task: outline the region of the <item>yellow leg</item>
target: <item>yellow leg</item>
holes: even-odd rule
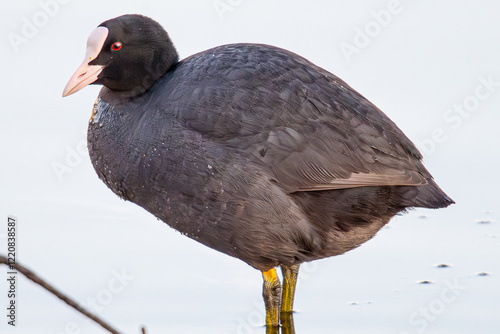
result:
[[[281,308],[280,315],[282,330],[282,334],[295,334],[293,316],[293,303],[298,273],[299,269],[299,265],[295,265],[289,266],[281,265],[281,269],[283,274],[283,287],[281,303]]]
[[[276,272],[277,271],[273,268],[267,271],[262,272],[264,281],[263,288],[263,295],[266,308],[266,326],[270,326],[275,327],[279,326],[280,301],[281,295],[281,284]]]
[[[281,267],[283,275],[283,289],[281,303],[281,313],[291,313],[293,310],[293,303],[296,285],[298,274],[299,269],[299,265],[295,265],[289,266],[282,265]]]

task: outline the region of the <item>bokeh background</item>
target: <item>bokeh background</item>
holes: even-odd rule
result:
[[[214,46],[236,42],[253,42],[271,44],[294,51],[342,78],[388,114],[419,147],[425,157],[424,162],[442,188],[458,203],[442,211],[418,209],[393,219],[374,239],[345,255],[303,265],[296,297],[295,325],[297,333],[500,333],[500,239],[498,166],[500,162],[500,4],[494,0],[428,0],[300,1],[282,0],[110,1],[48,0],[0,1],[0,149],[0,253],[5,255],[7,216],[12,215],[18,219],[18,260],[125,333],[139,333],[139,326],[145,325],[150,333],[265,333],[260,273],[242,262],[202,246],[176,232],[134,204],[121,201],[96,177],[86,151],[86,127],[99,87],[93,86],[62,100],[62,89],[83,58],[87,36],[100,22],[125,13],[140,13],[154,18],[167,29],[182,58]],[[4,333],[100,333],[104,331],[25,278],[18,277],[18,310],[16,327],[7,326],[7,268],[1,266],[0,277],[0,331]]]

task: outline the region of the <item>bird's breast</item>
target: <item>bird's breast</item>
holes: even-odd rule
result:
[[[157,216],[166,207],[163,203],[174,203],[184,197],[193,198],[199,197],[206,192],[213,192],[215,187],[213,166],[216,166],[218,156],[206,146],[200,133],[186,129],[164,108],[144,108],[145,104],[140,101],[134,105],[123,108],[119,105],[112,105],[100,97],[96,102],[88,131],[88,147],[92,163],[98,175],[104,183],[123,199],[132,201],[152,211],[154,206]]]
[[[100,179],[112,190],[123,199],[130,199],[129,190],[127,186],[127,177],[131,170],[137,168],[137,163],[133,164],[134,160],[127,152],[127,137],[124,125],[124,114],[102,99],[98,98],[95,103],[89,123],[88,134],[88,148],[91,161]]]

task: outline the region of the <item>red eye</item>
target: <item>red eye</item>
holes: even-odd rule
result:
[[[116,42],[112,44],[111,49],[114,51],[118,51],[122,48],[122,44],[120,42]]]

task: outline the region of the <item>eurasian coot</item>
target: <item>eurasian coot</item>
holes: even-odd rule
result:
[[[96,172],[106,185],[123,199],[136,203],[178,231],[212,248],[242,260],[263,272],[267,325],[279,325],[280,306],[282,316],[291,313],[296,280],[300,263],[342,254],[367,241],[396,214],[410,207],[442,208],[454,203],[437,185],[422,163],[422,156],[414,145],[385,114],[336,76],[293,53],[273,46],[256,44],[235,44],[220,46],[180,60],[167,32],[154,20],[140,15],[125,15],[101,23],[89,36],[85,59],[64,89],[63,96],[69,95],[89,84],[104,85],[94,106],[88,130],[88,149]],[[275,268],[281,266],[284,278],[283,293]]]

